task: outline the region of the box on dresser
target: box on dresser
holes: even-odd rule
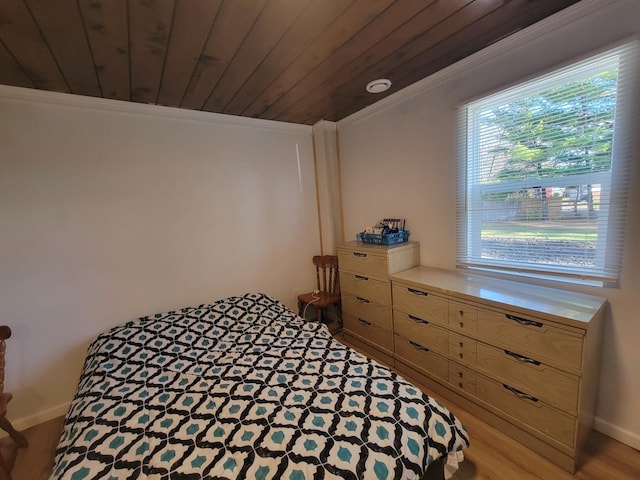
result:
[[[378,245],[352,241],[339,245],[337,249],[339,262],[342,301],[343,331],[344,339],[380,362],[390,366],[394,365],[393,354],[394,349],[393,342],[392,306],[390,275],[419,265],[419,242],[409,242],[393,245]]]
[[[587,435],[592,425],[595,405],[600,353],[601,331],[607,299],[569,291],[420,266],[392,275],[394,346],[395,368],[403,374],[423,383],[571,472],[575,471]]]

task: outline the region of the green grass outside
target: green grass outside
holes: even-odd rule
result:
[[[553,240],[580,241],[589,241],[593,242],[597,241],[597,222],[574,224],[567,222],[555,222],[551,223],[539,222],[526,222],[492,223],[487,222],[483,224],[482,233],[482,238],[498,238],[502,237],[511,238],[518,238],[522,239],[533,238]]]

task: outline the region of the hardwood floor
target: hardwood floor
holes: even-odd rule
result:
[[[471,447],[465,451],[465,460],[454,477],[455,480],[504,479],[515,480],[637,480],[640,476],[640,452],[597,432],[593,432],[588,445],[586,457],[582,466],[574,476],[554,464],[536,454],[477,418],[453,405],[443,402],[465,424],[471,439]],[[12,476],[13,480],[47,480],[51,472],[54,452],[61,430],[63,418],[60,417],[29,429],[23,432],[29,443],[29,447],[18,452]]]
[[[582,463],[577,472],[573,475],[546,459],[540,456],[479,419],[453,405],[442,402],[460,419],[467,429],[471,440],[471,447],[465,451],[465,460],[454,477],[457,480],[502,479],[535,480],[636,480],[640,477],[640,452],[598,432],[592,431]]]
[[[52,471],[54,454],[59,438],[61,434],[64,417],[59,417],[49,421],[33,427],[22,432],[30,445],[25,449],[19,449],[12,473],[12,480],[47,480]]]

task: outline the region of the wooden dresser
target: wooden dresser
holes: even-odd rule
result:
[[[337,246],[342,301],[343,335],[346,341],[382,363],[393,367],[393,338],[392,305],[390,275],[419,265],[419,242],[408,242],[396,245],[374,245],[353,241]]]
[[[419,266],[392,276],[394,350],[395,368],[473,413],[573,473],[593,421],[600,354],[600,339],[606,299],[562,290],[435,269]]]

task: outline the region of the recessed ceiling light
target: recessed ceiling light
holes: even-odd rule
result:
[[[377,79],[368,83],[366,87],[367,92],[375,94],[376,93],[380,93],[385,91],[389,89],[391,85],[391,81],[387,79]]]

